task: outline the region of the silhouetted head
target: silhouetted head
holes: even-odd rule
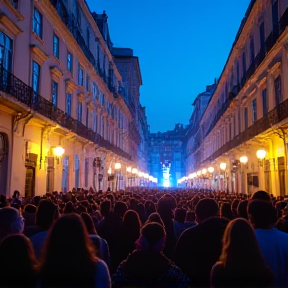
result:
[[[44,230],[48,230],[52,225],[55,219],[56,220],[59,216],[58,207],[53,203],[49,200],[44,199],[40,201],[36,214],[36,224],[40,229]]]
[[[201,199],[197,204],[195,208],[195,212],[196,218],[199,223],[207,219],[218,215],[219,209],[217,203],[214,199],[210,198],[203,198],[205,199]]]

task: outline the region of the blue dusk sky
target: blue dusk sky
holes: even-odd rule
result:
[[[108,22],[111,39],[115,47],[132,48],[135,55],[139,57],[140,67],[143,84],[140,89],[140,102],[146,109],[146,113],[151,132],[163,132],[174,129],[176,123],[188,124],[193,108],[192,104],[196,96],[205,90],[207,85],[213,84],[215,78],[219,77],[223,69],[237,32],[251,0],[87,0],[90,10],[100,14],[105,10],[108,17]]]

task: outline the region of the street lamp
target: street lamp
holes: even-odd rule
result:
[[[263,166],[263,159],[266,157],[267,151],[263,149],[261,149],[257,151],[256,154],[256,155],[259,160],[260,166]]]
[[[242,181],[242,189],[244,189],[244,193],[246,194],[245,176],[244,169],[242,168],[246,166],[245,165],[248,161],[248,157],[246,156],[241,156],[239,160],[240,160],[241,165]]]
[[[56,156],[57,164],[59,164],[60,157],[64,154],[65,150],[63,147],[59,146],[57,147],[55,147],[54,150],[54,155]]]
[[[226,170],[225,172],[227,165],[225,162],[221,162],[223,163],[220,163],[220,169],[223,170],[224,174],[224,179],[223,177],[224,183],[224,191],[226,192],[227,191],[226,186]]]

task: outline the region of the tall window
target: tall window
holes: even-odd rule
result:
[[[40,71],[40,66],[37,62],[33,61],[32,67],[33,71],[32,78],[32,86],[34,91],[39,94],[39,87]]]
[[[89,28],[87,28],[87,45],[89,49],[90,43],[90,35]]]
[[[275,36],[277,37],[279,34],[279,24],[278,20],[279,16],[279,10],[278,12],[279,6],[278,0],[276,0],[272,5],[272,16],[273,30],[274,37]]]
[[[240,74],[239,71],[239,61],[236,62],[236,66],[237,80],[237,84],[238,86],[240,82],[239,79],[240,75],[239,77]]]
[[[89,127],[89,109],[87,106],[86,113],[86,127],[90,128]]]
[[[260,38],[260,49],[264,51],[265,47],[265,29],[264,22],[262,22],[259,28]]]
[[[97,113],[94,109],[93,114],[93,131],[96,132],[97,132]]]
[[[58,60],[59,58],[59,38],[55,33],[53,36],[53,54]]]
[[[54,81],[52,81],[52,95],[51,99],[52,97],[51,101],[53,105],[54,106],[56,107],[57,106],[58,90],[58,83]]]
[[[243,74],[243,78],[246,72],[246,57],[245,52],[243,52],[242,57],[242,62]]]
[[[98,89],[96,84],[95,83],[94,81],[92,85],[93,99],[95,101],[97,99]]]
[[[281,88],[281,77],[279,74],[277,78],[276,78],[274,82],[275,92],[275,105],[278,106],[282,101],[283,103],[283,98]]]
[[[75,178],[75,187],[78,188],[79,188],[80,184],[80,163],[78,155],[74,155],[74,162]]]
[[[83,68],[79,65],[78,78],[78,85],[83,86],[84,86],[84,72]]]
[[[255,98],[252,102],[252,123],[256,122],[257,120],[257,101]]]
[[[68,116],[71,116],[72,96],[70,93],[67,93],[66,96],[66,112]]]
[[[42,32],[43,28],[42,27],[43,25],[42,20],[42,16],[36,8],[34,8],[33,17],[33,31],[36,35],[42,39]]]
[[[244,109],[244,128],[247,129],[248,127],[248,109],[246,106]]]
[[[255,55],[254,54],[254,41],[253,36],[251,36],[250,43],[250,62],[251,64],[254,60]]]
[[[85,170],[84,185],[86,187],[88,187],[88,183],[89,167],[89,158],[85,158]]]
[[[267,92],[266,88],[262,90],[262,106],[263,116],[267,114],[268,110],[267,96]]]
[[[90,78],[88,74],[86,76],[86,91],[90,92]]]
[[[73,71],[73,56],[68,50],[67,55],[67,67],[68,71],[72,73]]]
[[[241,111],[239,108],[238,115],[238,134],[242,133],[241,132]]]
[[[81,122],[82,122],[82,103],[80,102],[78,102],[77,111],[77,120]]]
[[[12,64],[13,42],[11,38],[10,38],[5,34],[1,31],[0,32],[0,63],[3,67],[5,69],[11,72],[12,68]]]

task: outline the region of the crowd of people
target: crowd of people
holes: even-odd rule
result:
[[[19,191],[15,191],[11,200],[0,194],[0,287],[175,287],[288,287],[288,222],[287,199],[270,195],[264,191],[259,191],[251,195],[218,191],[187,189],[178,189],[162,190],[158,188],[143,188],[128,188],[124,191],[99,191],[76,189],[66,193],[58,192],[48,193],[28,199],[21,199]]]

